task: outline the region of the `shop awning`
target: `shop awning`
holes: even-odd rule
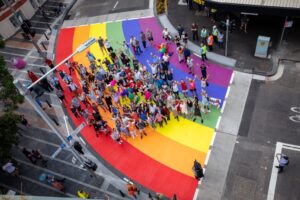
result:
[[[300,9],[300,0],[206,0],[207,2],[216,3],[232,4],[236,4],[250,6],[254,6],[269,7],[288,8]]]

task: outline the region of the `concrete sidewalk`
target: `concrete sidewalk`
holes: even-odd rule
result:
[[[193,200],[216,200],[221,199],[226,186],[225,184],[231,160],[239,129],[251,82],[252,78],[252,75],[247,74],[239,72],[234,72],[234,77],[232,83],[229,87],[224,104],[223,103],[222,114],[216,128],[216,134],[214,142],[210,148],[210,153],[208,162],[205,168],[205,177],[199,185],[196,193]]]
[[[236,60],[228,57],[223,56],[219,54],[212,52],[207,52],[207,56],[208,60],[215,62],[215,63],[229,67],[235,67],[236,63]],[[168,18],[167,15],[162,15],[158,16],[158,17],[160,24],[161,22],[162,27],[168,28],[172,35],[174,35],[178,34],[176,29],[175,28],[171,23]],[[188,48],[196,54],[199,54],[200,52],[200,46],[197,45],[189,40],[188,43]]]

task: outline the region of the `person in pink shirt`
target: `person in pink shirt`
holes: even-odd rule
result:
[[[197,96],[196,87],[196,82],[195,84],[196,77],[195,75],[194,79],[188,78],[189,85],[190,91],[194,96]]]

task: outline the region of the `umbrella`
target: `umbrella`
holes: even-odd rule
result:
[[[21,58],[13,58],[12,61],[13,61],[13,65],[18,69],[22,69],[25,68],[26,64],[26,62]]]

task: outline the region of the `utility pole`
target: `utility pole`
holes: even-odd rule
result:
[[[226,19],[226,37],[225,52],[225,56],[227,56],[228,50],[228,45],[229,31],[230,22],[229,19]]]
[[[281,34],[281,35],[278,47],[280,47],[282,43],[283,38],[286,27],[286,24],[285,24],[287,21],[288,17],[286,15],[283,27]]]

